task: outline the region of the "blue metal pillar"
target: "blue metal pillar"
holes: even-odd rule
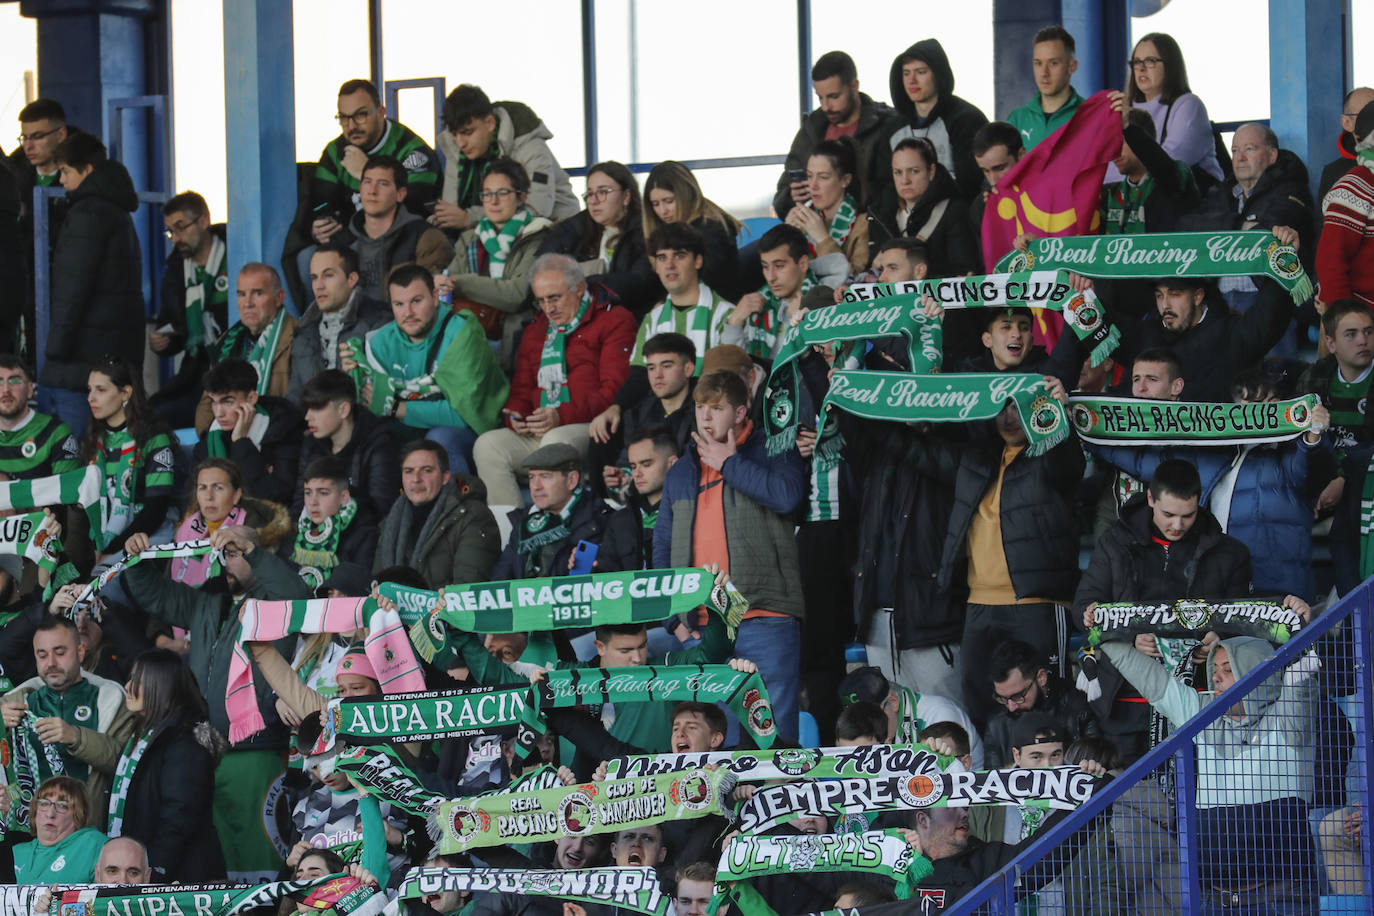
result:
[[[1124,80],[1128,18],[1115,0],[994,0],[993,11],[995,79],[995,112],[997,118],[1005,119],[1011,111],[1030,100],[1038,92],[1032,68],[1033,37],[1041,27],[1060,24],[1074,36],[1079,66],[1072,85],[1085,97],[1103,89],[1120,88]]]
[[[295,207],[297,186],[294,120],[293,35],[292,4],[279,0],[223,0],[228,187],[228,256],[231,274],[246,262],[259,261],[277,267]],[[237,321],[235,297],[229,296],[229,321]]]
[[[1345,48],[1348,31],[1343,0],[1269,0],[1270,125],[1277,135],[1282,148],[1288,149],[1308,164],[1311,189],[1315,192],[1322,165],[1335,156],[1334,142],[1339,131],[1338,112],[1347,83]]]

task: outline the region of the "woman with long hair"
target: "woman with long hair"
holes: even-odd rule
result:
[[[662,289],[647,258],[642,223],[642,204],[637,181],[628,168],[620,162],[606,161],[592,166],[588,171],[583,199],[586,209],[554,226],[540,245],[539,254],[558,253],[567,255],[579,261],[586,279],[597,281],[616,295],[620,304],[640,318],[662,295]]]
[[[1156,142],[1173,158],[1200,169],[1217,180],[1223,179],[1223,171],[1217,157],[1215,137],[1205,105],[1190,89],[1181,49],[1173,37],[1164,33],[1148,33],[1137,42],[1128,65],[1126,96],[1130,104],[1149,113],[1155,125]],[[1109,174],[1108,180],[1118,180]]]
[[[132,534],[141,533],[151,536],[163,529],[173,501],[175,447],[170,435],[148,404],[139,371],[123,358],[109,357],[96,364],[89,373],[87,399],[92,415],[81,449],[81,463],[99,465],[103,476],[99,524],[90,532],[101,562],[113,558]]]
[[[818,275],[840,272],[834,267],[845,268],[844,273],[852,277],[866,270],[871,259],[869,248],[869,221],[866,213],[861,210],[863,199],[854,144],[847,137],[836,140],[826,140],[816,145],[807,161],[806,174],[811,196],[810,202],[795,205],[786,215],[785,222],[799,229],[805,234],[812,249],[812,270]],[[825,261],[839,262],[841,256],[844,263],[826,267]]]
[[[694,175],[688,167],[677,161],[667,160],[655,166],[649,173],[645,183],[643,205],[643,232],[647,240],[661,225],[678,222],[687,223],[699,231],[705,241],[705,254],[700,276],[710,287],[731,300],[738,294],[738,253],[736,239],[742,226],[739,221],[704,195]]]
[[[945,166],[939,162],[934,145],[925,137],[902,139],[893,149],[891,160],[892,182],[870,210],[870,216],[889,236],[918,239],[925,244],[930,277],[963,276],[979,270],[978,251],[968,213],[968,202],[960,196],[958,186]]]
[[[174,651],[155,648],[140,655],[134,663],[126,688],[125,705],[134,716],[134,729],[121,754],[111,783],[108,836],[129,836],[142,842],[148,851],[149,865],[171,883],[195,883],[224,877],[225,864],[213,816],[214,770],[229,743],[208,722],[208,713],[194,675]]]

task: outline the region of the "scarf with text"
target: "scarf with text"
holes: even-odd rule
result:
[[[442,802],[429,826],[441,853],[458,853],[474,848],[520,843],[533,843],[621,830],[714,815],[724,815],[729,811],[727,799],[735,785],[735,778],[725,771],[700,769],[637,779],[612,780],[534,791],[507,792]]]
[[[1170,638],[1198,638],[1207,631],[1215,631],[1222,637],[1241,636],[1259,637],[1277,645],[1285,644],[1304,624],[1299,614],[1277,602],[1248,599],[1218,602],[1210,602],[1200,599],[1181,598],[1169,603],[1145,605],[1129,603],[1099,603],[1094,610],[1094,624],[1087,632],[1087,643],[1095,647],[1105,641],[1129,639],[1147,633]]]
[[[395,751],[385,746],[349,748],[339,753],[333,760],[334,769],[343,773],[363,792],[415,816],[427,817],[434,812],[444,796],[427,789],[420,780],[401,760]]]
[[[938,370],[941,360],[943,336],[940,322],[926,317],[918,302],[913,308],[902,302],[885,302],[880,306],[856,301],[808,311],[796,327],[789,329],[772,367],[766,390],[767,409],[764,414],[768,453],[773,456],[786,451],[795,444],[797,430],[801,422],[800,399],[801,378],[798,361],[812,346],[835,342],[856,341],[900,335],[906,338],[911,371],[922,374]]]
[[[544,730],[538,719],[538,704],[530,686],[465,688],[393,694],[383,699],[358,699],[332,700],[323,715],[324,729],[314,754],[332,745],[335,736],[344,737],[354,744],[401,743],[459,738],[490,734],[515,735],[517,752],[523,758],[533,748],[535,737]]]
[[[251,331],[240,321],[226,332],[220,346],[219,361],[237,356],[244,359],[252,365],[258,374],[257,391],[260,397],[266,395],[270,386],[273,363],[287,314],[285,307],[280,307],[272,320],[249,346],[245,354],[235,352],[242,346],[244,336],[251,337]]]
[[[199,916],[237,916],[261,907],[276,907],[281,900],[290,896],[322,916],[380,916],[389,899],[377,887],[364,884],[348,874],[337,874],[306,881],[281,881],[255,885],[210,884],[192,885],[105,885],[60,891],[52,895],[49,916],[150,916],[188,914]]]
[[[745,338],[743,347],[752,358],[771,359],[779,335],[786,332],[785,324],[782,316],[783,301],[774,294],[769,286],[765,284],[758,291],[765,303],[764,307],[747,317],[744,328]],[[816,284],[815,277],[809,271],[802,281],[798,295],[800,302]]]
[[[1270,232],[1261,230],[1240,231],[1154,233],[1105,236],[1046,237],[1031,240],[1026,251],[1012,250],[998,264],[998,270],[1065,269],[1093,278],[1153,280],[1169,276],[1198,278],[1268,276],[1287,289],[1295,304],[1301,305],[1313,296],[1313,286],[1293,247],[1279,242]]]
[[[541,407],[556,407],[570,401],[570,391],[568,385],[568,373],[566,361],[566,341],[574,333],[586,316],[591,306],[590,294],[584,291],[575,314],[567,324],[557,325],[549,323],[541,352],[536,382],[541,392]]]
[[[1360,537],[1360,574],[1362,579],[1374,575],[1374,453],[1372,453],[1364,477],[1361,494],[1359,529]]]
[[[99,464],[91,464],[82,468],[40,478],[4,482],[0,482],[0,510],[33,510],[51,506],[79,506],[85,511],[91,536],[99,548],[103,549],[102,500],[104,493],[104,476]]]
[[[214,299],[217,292],[228,294],[228,276],[220,272],[227,252],[226,243],[217,235],[211,232],[211,248],[204,267],[197,265],[192,257],[183,258],[182,264],[185,293],[185,316],[187,329],[185,347],[188,354],[194,355],[203,352],[219,333],[212,313],[207,315],[206,305]]]
[[[891,689],[898,694],[898,706],[896,738],[899,743],[908,744],[918,744],[919,735],[927,725],[917,714],[920,695],[908,687],[898,684],[891,684]]]
[[[585,498],[588,491],[586,487],[580,487],[572,493],[569,500],[561,510],[542,510],[531,506],[521,524],[516,547],[518,553],[528,557],[547,545],[561,542],[569,537],[568,521]]]
[[[949,373],[924,376],[901,372],[843,370],[834,372],[821,412],[823,426],[834,421],[827,413],[833,406],[865,419],[905,422],[963,422],[995,419],[1009,401],[1014,404],[1027,440],[1026,455],[1042,456],[1069,437],[1069,425],[1063,406],[1047,394],[1043,376],[1017,373]],[[839,461],[843,440],[833,433],[823,447],[818,438],[816,457],[827,467]]]
[[[1097,778],[1074,766],[1030,769],[1013,768],[961,773],[924,773],[912,776],[807,781],[760,787],[739,810],[735,827],[745,834],[758,833],[803,816],[829,817],[837,814],[916,810],[933,807],[966,807],[972,805],[1034,806],[1071,811],[1094,793]]]
[[[903,744],[869,746],[817,748],[785,748],[768,751],[713,751],[698,753],[676,753],[614,757],[607,761],[607,776],[613,778],[634,778],[713,765],[731,772],[741,783],[785,779],[887,778],[941,772],[952,758],[943,758],[923,746]]]
[[[109,812],[107,835],[112,838],[121,836],[125,805],[135,769],[146,751],[152,736],[152,729],[136,740],[134,736],[130,736],[119,759],[110,785]]]
[[[426,373],[413,379],[401,379],[391,378],[379,367],[382,363],[372,356],[370,349],[359,338],[351,338],[346,343],[355,355],[356,368],[349,373],[355,384],[360,398],[365,387],[371,382],[371,395],[366,405],[373,414],[379,416],[390,416],[397,401],[428,400],[443,398],[443,392],[434,375],[435,365],[430,365]]]
[[[1316,395],[1307,395],[1289,400],[1257,403],[1228,403],[1182,402],[1116,397],[1072,395],[1069,399],[1069,417],[1078,436],[1088,442],[1101,445],[1130,444],[1204,446],[1283,442],[1300,435],[1312,427],[1312,409],[1319,403]]]
[[[44,592],[44,601],[48,600],[56,588],[76,578],[78,574],[74,566],[69,563],[58,566],[62,545],[49,526],[48,518],[42,511],[0,518],[0,554],[17,556],[35,563],[41,569],[49,571],[50,581]]]
[[[238,637],[230,659],[225,701],[226,712],[230,721],[230,741],[237,744],[266,727],[258,706],[251,663],[245,644],[251,642],[270,642],[300,633],[347,633],[366,627],[369,631],[363,648],[376,673],[381,689],[387,693],[424,690],[423,677],[396,611],[382,611],[371,598],[327,598],[290,601],[245,600],[243,606]]]
[[[489,276],[494,279],[500,279],[503,275],[506,260],[522,229],[532,220],[534,213],[528,206],[521,206],[509,220],[498,230],[490,220],[484,216],[479,220],[476,230],[477,236],[488,256]]]
[[[208,557],[207,578],[219,575],[222,560],[220,554],[211,544],[210,539],[203,539],[152,545],[133,556],[127,556],[105,569],[102,573],[89,583],[77,597],[69,612],[69,616],[74,616],[81,611],[89,611],[97,621],[101,619],[100,604],[95,600],[101,589],[126,570],[146,560]]]
[[[844,834],[801,835],[735,835],[722,851],[717,868],[716,882],[742,881],[772,875],[824,872],[856,872],[887,877],[895,881],[898,899],[907,899],[915,885],[934,870],[929,860],[917,854],[900,831],[891,829]]]
[[[297,532],[290,560],[299,567],[299,575],[313,590],[321,585],[338,562],[338,550],[342,535],[358,513],[358,503],[351,498],[341,506],[337,515],[328,517],[318,524],[311,520],[307,509],[303,508],[297,526]]]
[[[412,868],[407,872],[400,889],[400,899],[415,899],[443,892],[472,892],[512,894],[518,896],[548,896],[570,901],[614,907],[652,916],[668,916],[672,911],[672,898],[662,890],[654,868],[645,866],[574,869],[443,868],[431,867]]]
[[[39,786],[52,776],[65,775],[65,767],[58,745],[45,745],[38,739],[34,729],[38,717],[31,711],[26,711],[19,725],[8,730],[7,752],[3,754],[4,784],[0,789],[10,795],[10,806],[8,814],[3,820],[3,833],[17,832],[30,833],[29,812],[30,804]]]
[[[915,313],[922,310],[922,296],[929,295],[945,309],[1032,307],[1060,312],[1082,344],[1088,348],[1091,365],[1100,365],[1120,343],[1120,331],[1107,320],[1106,310],[1092,289],[1074,292],[1067,269],[1027,271],[895,283],[855,284],[845,289],[846,302],[894,299]]]

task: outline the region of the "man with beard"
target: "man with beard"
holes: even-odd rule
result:
[[[224,576],[198,589],[168,580],[161,561],[143,562],[126,570],[122,583],[133,603],[171,625],[188,628],[191,648],[187,660],[207,703],[210,724],[222,734],[229,734],[230,723],[225,704],[230,660],[240,635],[242,606],[245,599],[294,600],[312,597],[311,591],[286,562],[266,549],[259,549],[256,529],[229,525],[216,530],[209,539],[222,556]],[[264,677],[255,671],[254,684],[258,709],[268,727],[233,745],[216,771],[214,822],[224,846],[230,878],[252,880],[276,874],[282,862],[264,829],[261,814],[268,789],[282,771],[287,732],[277,714],[273,692]],[[127,540],[125,552],[132,557],[150,545],[148,535],[140,533]],[[273,644],[286,657],[295,651],[294,636]]]
[[[82,671],[87,649],[78,636],[76,624],[66,617],[48,616],[33,635],[33,649],[38,675],[14,688],[0,703],[0,713],[7,728],[16,729],[15,738],[28,740],[30,750],[55,745],[62,768],[51,775],[65,774],[85,783],[93,811],[100,813],[92,823],[103,824],[108,780],[120,752],[133,730],[133,714],[124,705],[124,691],[117,683]]]
[[[34,411],[28,406],[34,394],[34,381],[25,363],[14,354],[1,354],[0,359],[0,470],[11,480],[33,479],[77,469],[80,446],[67,425],[54,417]]]
[[[200,194],[190,191],[176,195],[163,205],[165,234],[173,243],[173,252],[168,256],[162,282],[161,309],[148,334],[152,353],[165,358],[184,354],[177,372],[149,399],[160,415],[175,428],[193,425],[201,378],[210,364],[213,344],[228,325],[228,295],[229,285],[225,223],[211,224],[208,206]]]

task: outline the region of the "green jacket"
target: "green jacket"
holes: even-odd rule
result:
[[[1033,98],[1022,106],[1012,111],[1007,119],[1021,134],[1025,150],[1029,151],[1037,144],[1068,122],[1084,100],[1071,86],[1069,99],[1052,114],[1046,115],[1041,106],[1041,94],[1037,92]]]
[[[122,577],[130,597],[151,615],[191,631],[188,663],[208,704],[211,725],[223,735],[229,734],[230,727],[225,705],[229,663],[240,634],[239,602],[226,593],[209,591],[170,581],[160,563],[146,562],[129,568]],[[311,590],[289,565],[267,548],[258,547],[245,557],[257,578],[245,597],[275,600],[295,600],[313,597]],[[253,663],[254,683],[258,705],[269,727],[234,746],[230,750],[277,749],[287,747],[287,729],[277,721],[272,689]],[[294,652],[295,636],[274,642],[274,646],[288,659]]]
[[[615,703],[615,721],[608,730],[612,737],[652,753],[667,753],[671,748],[672,702]],[[646,664],[655,667],[695,664],[718,664],[727,660],[733,650],[723,620],[711,613],[707,624],[701,628],[701,640],[696,647],[650,657]],[[464,633],[460,635],[459,651],[475,682],[485,686],[508,686],[528,684],[528,678],[519,675],[487,652],[480,635]],[[553,666],[557,669],[593,669],[599,667],[599,659],[585,661],[559,661]]]

